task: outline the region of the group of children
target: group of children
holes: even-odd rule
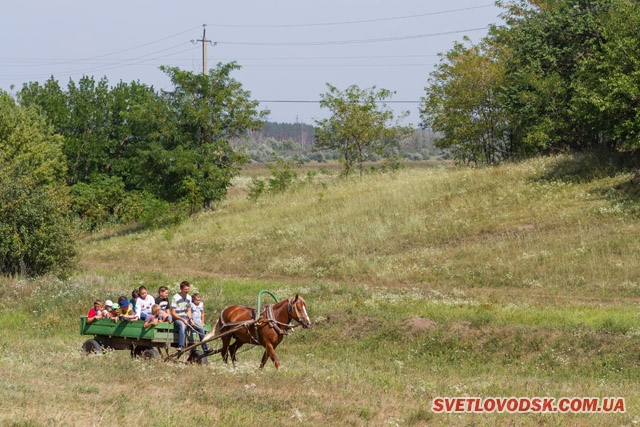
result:
[[[188,295],[190,287],[189,283],[185,281],[180,284],[180,292],[175,295],[170,302],[168,298],[168,289],[165,285],[159,288],[157,298],[150,295],[146,287],[142,286],[133,290],[131,299],[121,295],[116,302],[95,300],[94,305],[87,314],[87,323],[91,323],[97,319],[110,319],[116,322],[120,320],[130,321],[143,320],[145,328],[157,325],[160,322],[174,323],[179,333],[179,350],[185,347],[184,337],[186,328],[189,327],[199,334],[201,340],[204,336],[205,316],[203,303],[200,294]],[[206,344],[202,347],[207,352]]]

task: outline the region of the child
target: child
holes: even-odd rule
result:
[[[151,309],[151,314],[147,315],[145,319],[144,325],[144,329],[145,328],[152,326],[156,326],[159,322],[159,317],[161,313],[161,311],[159,305],[155,304],[154,304]]]
[[[172,318],[169,312],[169,308],[170,302],[168,298],[169,289],[165,286],[160,286],[158,292],[159,296],[155,298],[155,303],[159,305],[162,317],[160,320],[164,322],[172,323]]]
[[[111,317],[111,308],[113,304],[114,303],[110,300],[106,300],[104,306],[103,311],[102,309],[103,314],[103,318],[108,319],[112,318]]]
[[[121,313],[119,318],[122,320],[130,321],[139,320],[135,313],[130,303],[125,296],[121,296],[118,301],[120,308]]]
[[[88,314],[87,315],[87,323],[92,323],[94,320],[103,318],[103,302],[100,300],[96,300],[95,299],[93,308],[89,310]]]
[[[192,296],[192,300],[190,308],[193,321],[193,327],[197,332],[201,340],[204,338],[205,334],[204,328],[205,322],[204,306],[199,293],[194,293]],[[209,350],[208,346],[206,343],[202,345],[203,352],[208,352]]]
[[[152,314],[152,307],[155,303],[155,299],[152,295],[148,294],[147,288],[144,286],[140,286],[139,291],[139,295],[134,305],[135,309],[135,313],[138,318],[142,320],[146,320],[146,317]]]
[[[109,315],[109,318],[113,320],[115,322],[117,322],[119,318],[119,304],[115,303],[112,303],[111,308]]]
[[[130,306],[135,310],[135,305],[136,307],[137,300],[140,294],[139,289],[134,289],[132,292],[132,297],[129,301]]]

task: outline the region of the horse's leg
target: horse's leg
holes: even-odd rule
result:
[[[269,356],[266,350],[265,350],[262,357],[261,363],[259,369],[261,369],[262,370],[267,361],[269,357]]]
[[[236,363],[237,359],[236,358],[236,354],[238,350],[244,343],[236,339],[236,340],[232,345],[230,349],[231,356],[234,368],[236,367]]]
[[[228,364],[229,345],[231,340],[231,336],[230,335],[226,335],[221,338],[222,342],[222,347],[220,350],[221,356],[224,362]]]
[[[275,350],[275,346],[269,342],[267,342],[265,346],[265,353],[268,353],[268,356],[271,358],[277,370],[280,366],[280,363],[276,355]],[[266,364],[266,359],[265,362]]]

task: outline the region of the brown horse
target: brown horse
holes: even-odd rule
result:
[[[215,327],[215,335],[236,328],[241,325],[245,325],[245,327],[233,333],[222,337],[222,347],[219,351],[225,363],[228,363],[228,357],[230,353],[234,367],[236,364],[236,352],[244,344],[262,345],[265,349],[260,366],[262,370],[269,356],[278,370],[280,363],[275,353],[275,349],[283,339],[289,329],[294,328],[289,324],[293,320],[298,322],[305,328],[311,327],[311,323],[306,311],[306,304],[303,298],[297,295],[271,305],[265,306],[257,322],[252,322],[255,318],[255,310],[247,307],[234,305],[223,310]],[[235,341],[230,345],[231,337],[235,337]]]

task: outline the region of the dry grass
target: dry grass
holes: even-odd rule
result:
[[[394,175],[368,175],[361,179],[339,180],[335,171],[325,171],[289,193],[261,198],[255,204],[245,199],[248,179],[238,178],[232,197],[216,210],[172,229],[149,231],[110,230],[86,238],[81,249],[83,271],[66,281],[44,278],[32,281],[5,280],[0,288],[0,322],[6,333],[0,336],[0,368],[9,375],[1,392],[1,425],[98,425],[147,422],[152,425],[375,425],[636,425],[640,420],[638,382],[640,378],[640,328],[637,315],[639,238],[637,189],[626,184],[626,173],[579,174],[571,171],[579,167],[580,159],[554,158],[483,170],[428,167],[407,169]],[[207,367],[131,359],[127,352],[110,352],[98,357],[80,358],[77,320],[96,295],[120,294],[144,283],[150,290],[168,284],[173,290],[186,278],[203,296],[210,323],[226,304],[254,304],[259,289],[270,289],[283,298],[301,292],[308,302],[314,328],[289,335],[277,351],[284,368],[277,372],[270,363],[262,373],[257,368],[262,351],[255,348],[239,354],[240,365],[234,371],[214,356]],[[618,396],[626,398],[626,414],[433,414],[429,408],[435,396],[526,397]],[[265,171],[251,170],[253,177]]]

